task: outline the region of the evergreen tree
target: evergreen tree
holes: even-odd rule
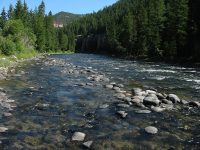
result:
[[[4,7],[1,13],[0,22],[0,28],[3,29],[7,20],[7,15]]]

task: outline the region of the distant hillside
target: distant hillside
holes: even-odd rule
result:
[[[81,16],[82,18],[82,15],[69,13],[67,12],[60,12],[54,15],[54,21],[60,24],[67,24],[71,22],[80,18]]]

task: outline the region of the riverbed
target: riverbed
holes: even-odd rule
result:
[[[185,149],[198,149],[200,145],[200,115],[199,108],[184,107],[177,105],[173,111],[153,112],[146,114],[141,114],[135,113],[142,108],[133,105],[127,108],[120,108],[116,105],[120,102],[116,97],[116,91],[104,87],[110,83],[123,84],[123,91],[129,91],[133,88],[149,89],[168,94],[172,93],[177,95],[182,99],[189,101],[192,100],[199,101],[200,97],[200,69],[193,67],[187,67],[150,62],[134,61],[113,58],[101,55],[85,54],[72,54],[70,55],[51,55],[44,58],[27,62],[17,67],[14,72],[4,80],[0,80],[0,86],[4,89],[11,99],[14,99],[16,107],[12,112],[12,117],[1,117],[0,122],[0,126],[8,127],[8,131],[4,133],[0,133],[0,148],[5,150],[16,149],[57,149],[61,150],[68,149],[72,150],[85,149],[84,142],[93,141],[91,148],[97,150],[105,149],[109,150],[122,149]],[[86,136],[84,141],[72,141],[72,137],[75,132],[83,132]],[[154,135],[147,134],[144,129],[148,126],[154,126],[158,129],[158,133]],[[128,115],[122,119],[116,112],[120,110],[126,111]],[[92,79],[94,74],[102,75],[103,79]]]

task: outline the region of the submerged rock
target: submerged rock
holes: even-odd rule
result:
[[[136,113],[141,114],[148,114],[152,112],[149,110],[137,110]]]
[[[84,141],[86,134],[81,132],[75,132],[72,137],[72,141]]]
[[[127,104],[126,104],[119,104],[117,105],[118,107],[127,108],[131,106]]]
[[[100,105],[99,108],[102,109],[108,108],[110,106],[107,104],[102,104],[104,105]]]
[[[145,132],[151,134],[157,134],[158,133],[158,129],[157,128],[152,126],[149,126],[145,128]]]
[[[124,111],[117,111],[117,115],[118,114],[123,118],[124,118],[129,114]]]

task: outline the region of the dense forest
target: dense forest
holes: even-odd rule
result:
[[[66,25],[73,22],[74,21],[79,19],[83,16],[82,15],[70,13],[62,11],[58,13],[57,12],[54,16],[53,14],[54,20],[55,22],[60,23]]]
[[[0,50],[1,54],[6,55],[14,55],[20,53],[31,53],[36,50],[41,53],[52,51],[56,51],[60,50],[65,51],[69,49],[74,49],[74,37],[68,38],[66,34],[64,34],[63,30],[58,28],[54,28],[54,17],[50,11],[47,16],[45,13],[45,5],[43,1],[41,3],[35,10],[29,10],[29,9],[25,1],[22,4],[22,0],[18,0],[15,6],[10,5],[8,12],[4,9],[2,10],[0,18]]]
[[[11,4],[8,11],[2,10],[0,18],[0,51],[2,54],[9,55],[20,52],[36,50],[40,52],[75,50],[79,52],[105,53],[118,56],[136,58],[140,57],[144,58],[159,59],[169,61],[200,61],[200,1],[198,0],[120,0],[112,6],[107,7],[100,11],[95,13],[84,15],[79,19],[67,24],[64,28],[55,28],[53,25],[54,21],[54,17],[50,11],[47,16],[45,13],[45,5],[43,1],[35,10],[29,10],[27,4],[18,0],[14,8]]]
[[[76,47],[77,51],[101,52],[120,56],[139,57],[147,57],[157,59],[164,59],[168,61],[174,60],[177,61],[185,60],[192,61],[200,61],[200,8],[200,0],[119,0],[116,4],[105,8],[99,12],[87,15],[69,25],[64,29],[66,33],[69,33],[69,29],[77,36]]]

